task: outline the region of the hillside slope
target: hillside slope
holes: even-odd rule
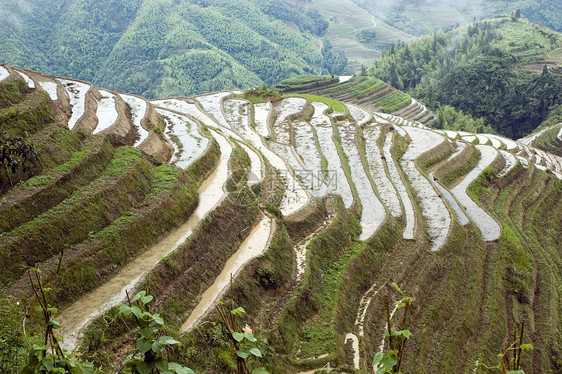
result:
[[[232,371],[235,364],[226,331],[205,320],[217,321],[215,303],[226,300],[245,309],[244,323],[249,322],[263,345],[264,358],[251,362],[273,373],[296,373],[329,365],[339,371],[368,372],[385,332],[385,300],[395,301],[401,296],[384,286],[396,281],[413,299],[408,325],[412,333],[402,370],[410,373],[485,372],[476,362],[492,365],[516,322],[526,321],[525,339],[535,347],[522,361],[526,373],[557,372],[562,362],[561,271],[562,159],[535,147],[495,135],[430,129],[417,122],[316,95],[275,97],[271,103],[253,92],[225,91],[198,96],[148,101],[140,97],[100,89],[85,82],[0,66],[0,116],[5,137],[23,137],[39,154],[29,157],[30,170],[2,175],[0,255],[0,298],[12,294],[20,304],[5,298],[0,307],[34,311],[25,268],[37,264],[47,285],[52,283],[60,252],[64,250],[56,301],[66,345],[111,372],[133,348],[136,333],[114,307],[125,300],[125,290],[145,289],[154,296],[150,311],[161,313],[167,322],[166,331],[182,343],[168,353],[170,358],[199,372],[223,373]],[[1,339],[15,348],[30,341],[19,327]],[[28,336],[38,331],[38,315],[31,313],[25,329]],[[1,356],[10,368],[17,368],[17,357]],[[349,87],[344,82],[331,88]]]
[[[229,88],[254,86],[264,82],[271,84],[287,77],[300,74],[328,72],[338,74],[346,70],[346,61],[342,53],[336,53],[327,46],[322,49],[316,43],[324,35],[327,24],[309,4],[284,1],[263,1],[258,3],[242,0],[235,3],[221,0],[189,1],[148,0],[138,1],[117,0],[103,1],[66,0],[62,1],[10,0],[0,4],[0,55],[3,62],[24,68],[38,69],[48,73],[84,79],[112,89],[139,94],[149,98],[185,95]]]
[[[435,119],[434,113],[407,94],[372,76],[362,72],[351,76],[298,76],[281,81],[274,87],[283,93],[297,94],[314,101],[314,95],[330,98],[352,104],[359,105],[370,111],[377,111],[405,118],[416,123],[426,124]],[[343,106],[335,109],[340,112],[347,112]]]
[[[504,136],[519,138],[530,133],[548,117],[552,107],[562,102],[562,95],[559,88],[562,84],[562,76],[557,65],[562,64],[562,60],[552,56],[562,43],[562,35],[526,21],[500,17],[488,20],[447,32],[440,31],[433,35],[390,49],[369,73],[418,98],[430,108],[435,110],[442,105],[449,105],[476,118],[483,118],[485,123]]]
[[[388,0],[375,2],[364,0],[312,0],[315,6],[329,23],[327,37],[334,46],[344,50],[351,66],[358,72],[362,66],[369,67],[388,48],[392,45],[441,30],[465,25],[494,16],[514,14],[519,9],[522,16],[536,23],[562,33],[561,11],[557,0],[540,0],[536,1],[522,0],[513,1],[491,0],[477,0],[473,1],[463,0],[450,1],[442,0]]]

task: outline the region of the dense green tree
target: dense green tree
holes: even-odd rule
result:
[[[407,44],[400,44],[386,51],[371,73],[380,78],[420,99],[427,105],[443,115],[450,110],[437,110],[445,104],[477,119],[482,118],[483,124],[460,121],[466,130],[482,129],[489,125],[496,131],[511,138],[519,138],[531,132],[544,121],[553,105],[562,103],[562,75],[551,73],[546,66],[540,74],[530,74],[518,69],[523,64],[541,60],[562,41],[562,35],[524,21],[500,18],[481,22],[454,31],[441,31]],[[437,125],[443,126],[453,120],[448,120]]]
[[[325,36],[328,24],[312,4],[282,0],[256,2],[249,0],[230,1],[224,0],[185,0],[181,1],[153,0],[132,1],[124,0],[93,1],[81,0],[8,0],[0,17],[0,62],[53,74],[87,80],[99,86],[142,95],[149,98],[174,95],[188,95],[215,90],[250,87],[264,82],[271,85],[283,79],[300,74],[336,73],[347,71],[347,61],[343,52],[321,51],[314,39]]]

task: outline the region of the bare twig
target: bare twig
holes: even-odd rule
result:
[[[517,340],[517,326],[516,322],[514,322],[513,329],[513,342],[516,342]],[[514,350],[513,353],[513,359],[514,365],[516,365],[517,359],[517,350]]]
[[[402,341],[400,347],[399,346],[398,362],[396,366],[395,372],[399,372],[404,350],[405,344],[407,340],[408,339],[402,339]],[[404,329],[406,325],[406,322],[409,309],[409,301],[406,301],[405,306],[405,308],[402,321],[401,329]]]
[[[391,325],[390,308],[388,298],[385,302],[387,315],[387,326],[389,337],[389,351],[392,350],[393,350],[393,342],[391,330]]]
[[[51,305],[54,305],[55,296],[56,292],[56,288],[57,288],[60,271],[61,266],[63,258],[64,252],[62,249],[61,251],[57,268],[53,282],[53,284],[51,296]]]
[[[523,338],[525,321],[523,320],[521,324],[520,334],[519,341],[518,349],[517,358],[515,365],[515,370],[519,370],[520,368],[520,360],[522,351],[521,346],[523,343]]]

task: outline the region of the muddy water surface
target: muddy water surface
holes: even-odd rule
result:
[[[188,238],[198,224],[225,196],[223,188],[228,176],[228,162],[232,149],[227,140],[212,130],[211,132],[219,144],[221,152],[221,159],[217,168],[209,178],[199,187],[200,199],[199,205],[187,222],[160,241],[123,268],[120,273],[92,292],[86,295],[65,310],[59,318],[62,327],[60,333],[65,338],[64,346],[71,351],[75,349],[83,329],[93,320],[106,311],[124,301],[126,297],[125,291],[133,288],[140,280],[148,272],[164,257],[174,250]]]
[[[251,260],[264,252],[268,246],[273,224],[271,217],[264,216],[258,224],[254,227],[249,235],[234,254],[228,259],[223,269],[212,285],[204,292],[200,301],[184,324],[183,324],[180,331],[185,332],[194,327],[216,302],[229,285],[231,279],[231,275],[234,276]]]

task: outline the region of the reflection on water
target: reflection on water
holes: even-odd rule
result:
[[[125,291],[133,288],[145,274],[149,272],[161,259],[173,251],[189,237],[198,224],[225,196],[223,188],[228,176],[228,162],[232,149],[224,137],[211,130],[212,134],[219,144],[221,153],[221,159],[218,166],[211,176],[206,179],[199,189],[200,197],[199,205],[187,222],[150,248],[127,265],[115,276],[93,291],[81,298],[65,310],[59,318],[62,327],[60,333],[65,338],[64,347],[72,351],[76,346],[82,330],[94,319],[111,308],[123,302],[126,297]]]
[[[229,284],[231,279],[231,274],[235,276],[249,261],[263,253],[266,249],[268,245],[272,230],[272,219],[269,217],[262,217],[261,221],[254,227],[249,235],[234,254],[228,259],[223,269],[212,285],[204,292],[200,301],[184,324],[183,324],[180,331],[185,332],[194,327],[197,322],[202,318],[218,299]]]

